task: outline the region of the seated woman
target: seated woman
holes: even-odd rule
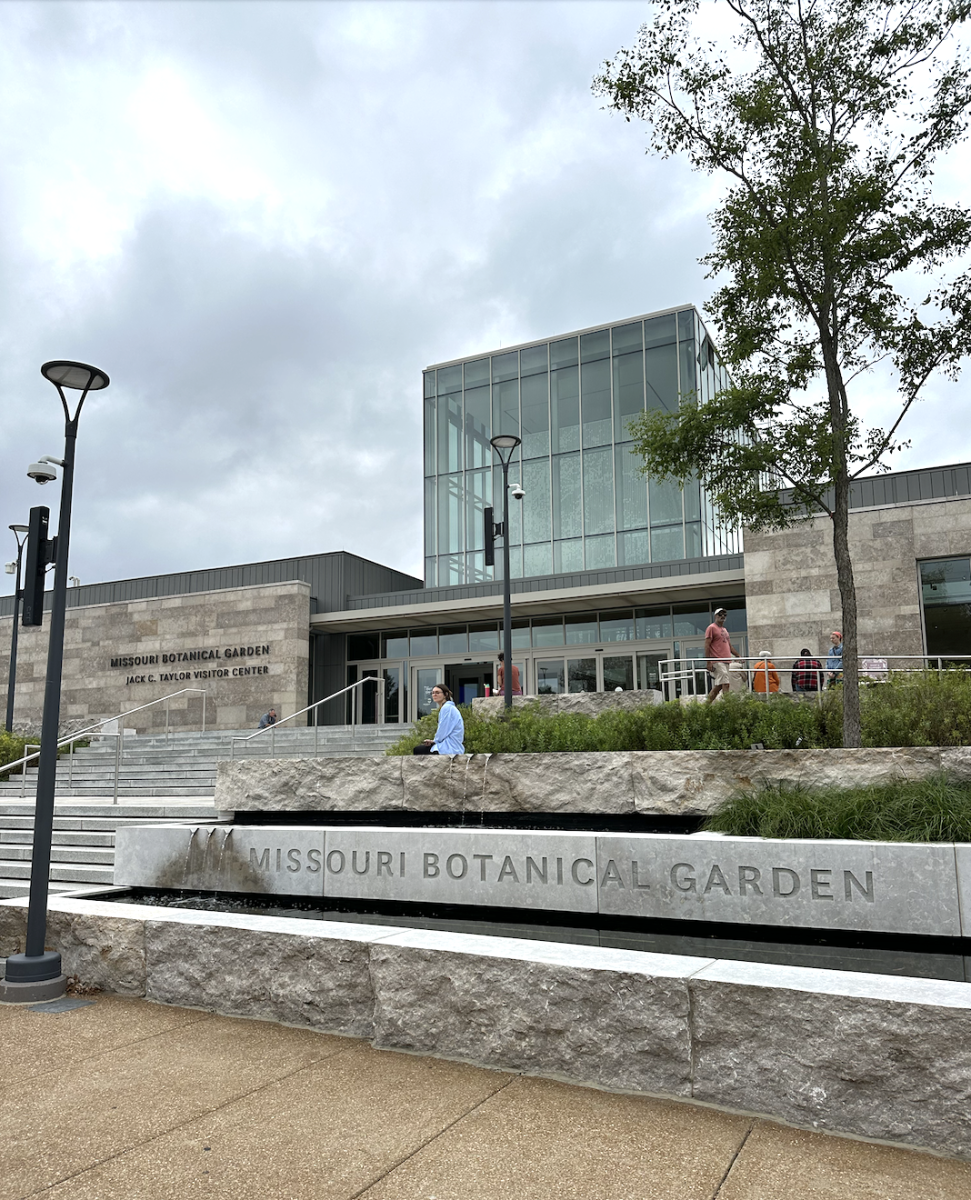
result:
[[[780,678],[774,664],[770,659],[767,651],[761,651],[759,660],[753,665],[752,690],[756,693],[763,694],[780,692]]]
[[[438,684],[432,690],[431,696],[434,703],[440,707],[435,741],[426,741],[413,748],[413,755],[425,755],[432,754],[455,755],[464,754],[464,721],[452,698],[452,694],[449,688],[443,684]]]

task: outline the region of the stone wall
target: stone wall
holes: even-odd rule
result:
[[[91,986],[155,1001],[286,1023],[369,1040],[378,1049],[403,1050],[627,1092],[662,1095],[775,1117],[803,1127],[894,1141],[971,1159],[971,984],[952,981],[892,977],[423,930],[110,904],[92,899],[51,898],[47,944],[61,952],[64,971]],[[0,902],[0,955],[23,950],[26,901]]]
[[[272,703],[281,717],[307,706],[310,587],[302,581],[289,582],[72,608],[66,614],[61,714],[61,729],[70,732],[188,687],[207,689],[206,718],[209,729],[253,728]],[[36,730],[41,726],[50,614],[45,612],[43,627],[19,629],[15,727]],[[175,728],[200,729],[202,720],[202,696],[190,693],[170,702],[170,724]],[[165,727],[164,704],[126,720],[126,727],[142,732]],[[0,680],[8,679],[11,617],[0,619]]]
[[[923,655],[920,588],[917,561],[926,558],[971,554],[971,500],[966,498],[851,511],[849,526],[850,545],[857,588],[861,655]],[[805,646],[822,658],[830,645],[830,632],[842,628],[842,614],[833,553],[831,523],[827,517],[815,517],[785,531],[756,533],[745,531],[745,588],[750,655],[768,649],[778,667],[789,666]],[[789,690],[788,673],[784,673],[783,688]]]
[[[651,689],[645,690],[569,693],[549,695],[512,696],[513,707],[536,706],[545,714],[579,714],[595,717],[604,711],[613,710],[631,711],[647,706],[664,703],[662,692]],[[499,694],[487,697],[477,697],[472,700],[472,709],[476,714],[488,717],[497,717],[504,710],[504,697]]]
[[[389,811],[468,813],[492,812],[562,814],[702,816],[711,813],[736,790],[782,782],[844,787],[908,778],[925,778],[943,770],[956,779],[971,780],[971,747],[894,749],[555,753],[448,756],[244,760],[218,763],[214,805],[222,812],[376,812]]]

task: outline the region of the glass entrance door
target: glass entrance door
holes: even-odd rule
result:
[[[649,653],[638,653],[637,658],[637,677],[639,690],[655,690],[663,692],[660,664],[671,657],[671,650],[666,648],[660,651]]]

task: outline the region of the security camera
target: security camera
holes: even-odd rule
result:
[[[57,479],[56,471],[49,465],[42,461],[31,464],[28,469],[28,476],[40,484],[46,484]]]
[[[515,484],[511,489],[511,496],[518,501],[522,501],[525,495],[525,491],[520,484]]]

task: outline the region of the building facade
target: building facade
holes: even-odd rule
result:
[[[511,507],[511,578],[547,576],[737,553],[741,539],[721,521],[697,481],[680,490],[674,483],[646,479],[632,445],[628,422],[646,410],[677,411],[681,395],[695,393],[707,400],[727,379],[697,310],[682,307],[429,367],[424,371],[425,581],[428,587],[484,582],[496,578],[501,566],[485,566],[483,509],[493,506],[502,511],[501,476],[489,439],[500,433],[521,437],[510,477],[518,473],[528,501]]]
[[[70,588],[62,711],[71,731],[187,687],[206,689],[207,723],[216,728],[251,728],[272,703],[284,717],[370,676],[383,680],[383,691],[364,686],[359,709],[341,695],[310,716],[322,723],[407,723],[431,710],[431,687],[445,680],[462,702],[495,686],[504,583],[484,561],[484,509],[504,503],[489,440],[497,431],[522,437],[509,480],[522,482],[526,497],[510,506],[513,651],[527,694],[659,688],[663,663],[676,659],[684,672],[680,691],[705,692],[704,635],[715,608],[725,606],[734,645],[742,655],[770,652],[788,689],[787,668],[805,646],[820,656],[842,623],[828,519],[807,520],[783,532],[739,535],[724,527],[697,482],[680,491],[643,477],[626,427],[631,417],[653,407],[675,411],[679,396],[693,390],[706,398],[726,379],[696,310],[682,307],[428,367],[424,373],[426,581],[343,552]],[[859,599],[861,654],[879,657],[971,654],[971,465],[961,465],[857,480],[852,492],[850,528]],[[47,624],[41,629],[21,629],[15,719],[20,728],[39,728],[46,668]],[[202,702],[194,691],[172,707],[171,724],[199,728]],[[6,680],[13,597],[0,599],[0,677]],[[132,722],[136,729],[157,728],[163,714],[158,706]]]

